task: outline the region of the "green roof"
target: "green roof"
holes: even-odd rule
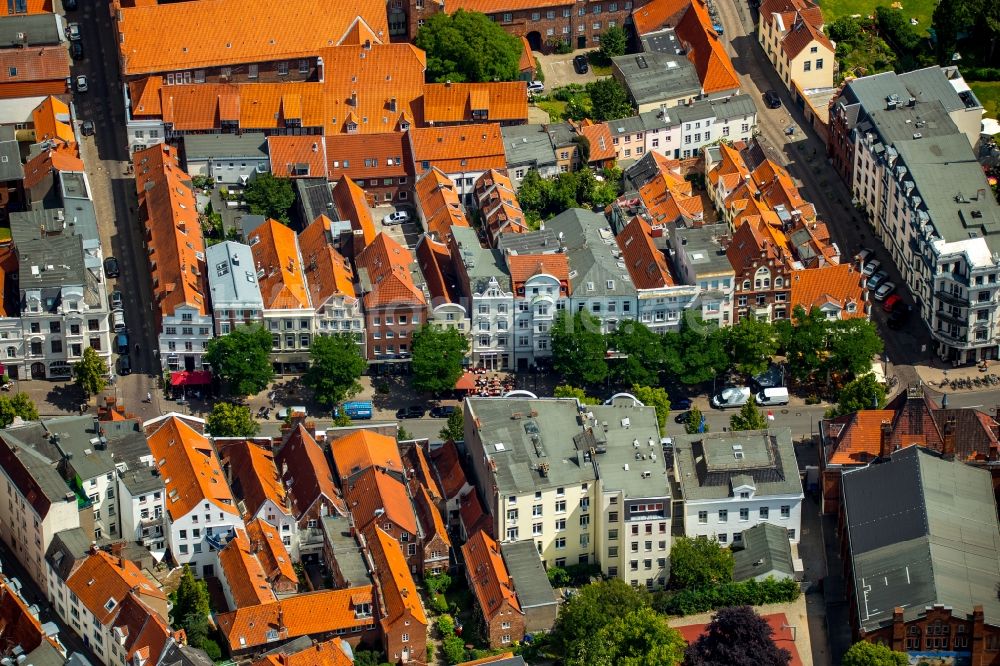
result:
[[[741,581],[771,575],[777,579],[794,577],[795,572],[787,528],[764,522],[742,532],[742,550],[734,550],[734,580]]]

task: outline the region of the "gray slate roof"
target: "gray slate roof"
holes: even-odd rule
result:
[[[741,581],[770,575],[777,579],[794,577],[795,573],[788,532],[786,528],[768,522],[764,522],[742,532],[742,549],[734,549],[734,581]]]
[[[255,159],[268,159],[267,140],[263,133],[249,132],[241,134],[222,133],[218,134],[201,134],[187,135],[183,138],[186,161],[245,157]]]
[[[841,479],[860,626],[867,632],[891,623],[894,606],[903,606],[906,620],[920,616],[928,605],[940,604],[952,608],[957,615],[972,614],[974,605],[983,605],[987,624],[1000,624],[1000,603],[996,591],[1000,582],[1000,532],[990,473],[958,462],[944,460],[914,445],[893,453],[889,462],[848,471]]]
[[[573,299],[635,296],[636,290],[620,253],[615,237],[606,218],[592,211],[575,208],[563,212],[546,222],[546,229],[560,234],[568,256]]]
[[[322,526],[327,540],[330,544],[338,567],[348,586],[362,585],[370,582],[370,576],[360,546],[352,534],[352,527],[348,519],[338,516],[327,516],[322,519]]]
[[[208,247],[206,251],[206,262],[213,309],[254,309],[260,311],[264,309],[264,305],[256,275],[251,247],[232,241],[225,241]]]
[[[47,561],[56,572],[60,579],[64,581],[70,576],[76,562],[81,561],[86,558],[91,545],[91,539],[80,527],[59,531],[54,535],[45,555]]]
[[[695,67],[685,56],[681,55],[653,52],[625,55],[612,58],[613,66],[621,72],[626,87],[636,104],[649,103],[667,99],[698,96],[701,92],[701,85]]]
[[[549,135],[543,125],[520,125],[502,127],[501,132],[504,144],[506,162],[510,166],[527,166],[537,168],[547,166],[555,166],[557,161],[556,154]]]
[[[535,608],[550,605],[555,605],[557,601],[533,540],[524,540],[519,542],[504,543],[500,545],[502,555],[510,575],[513,580],[518,599],[523,609]]]
[[[15,138],[15,131],[13,125],[0,125],[0,181],[4,181],[19,180],[23,178],[23,168],[21,161],[19,147],[18,143]]]
[[[678,480],[685,500],[709,500],[733,497],[734,479],[746,476],[752,478],[755,488],[755,496],[803,495],[790,429],[784,428],[772,430],[739,431],[687,434],[674,437],[674,457]],[[737,457],[737,446],[741,447],[741,456]]]
[[[109,450],[101,447],[100,435],[94,427],[95,419],[91,416],[68,416],[41,420],[16,427],[8,428],[3,431],[5,436],[37,451],[51,460],[61,460],[67,453],[72,456],[69,463],[83,481],[103,475],[115,469],[115,462]]]
[[[509,294],[512,289],[510,277],[501,251],[483,247],[480,243],[476,231],[470,227],[456,227],[452,228],[451,233],[459,248],[459,252],[469,278],[470,288],[474,293],[483,293],[489,285],[491,279],[495,279],[500,288]],[[471,298],[472,294],[466,296]]]
[[[295,178],[293,182],[297,196],[297,200],[302,212],[304,224],[308,224],[314,220],[320,215],[325,215],[333,221],[339,221],[342,217],[334,202],[329,181],[325,178]]]
[[[66,41],[62,26],[62,16],[55,14],[17,15],[0,17],[0,48],[12,48],[26,44],[27,46],[54,45]],[[23,34],[23,39],[19,36]]]
[[[719,239],[729,235],[729,227],[725,223],[692,228],[675,227],[673,231],[674,249],[687,255],[688,261],[696,272],[694,279],[725,274],[733,274],[734,270]]]

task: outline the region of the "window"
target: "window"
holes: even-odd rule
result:
[[[534,523],[532,526],[532,534],[535,536],[541,535],[543,527],[542,523]]]
[[[718,512],[718,522],[722,523],[726,523],[728,520],[728,510],[720,509]]]
[[[760,519],[765,520],[769,518],[769,507],[760,507],[759,511],[759,515]]]
[[[816,70],[822,70],[824,65],[824,63],[823,59],[817,59],[816,62]]]
[[[566,540],[564,537],[560,537],[555,540],[555,549],[565,549],[566,544]]]
[[[608,532],[608,540],[610,541],[614,541],[618,540],[618,529],[609,529]]]
[[[727,543],[728,541],[728,535],[724,533],[717,535],[717,540],[721,543]]]
[[[518,541],[518,528],[513,527],[507,529],[507,537],[508,541]]]
[[[509,509],[507,512],[507,519],[511,521],[516,521],[518,518],[518,509]]]
[[[566,519],[558,519],[555,524],[555,529],[558,531],[565,531],[566,527]]]
[[[811,71],[811,68],[812,62],[808,60],[807,59],[804,63],[804,67],[803,68],[805,72],[807,72]]]
[[[562,501],[557,501],[555,505],[555,509],[556,513],[566,513],[566,503],[563,499]]]
[[[747,508],[741,508],[739,512],[741,521],[745,521],[749,520],[749,509]]]
[[[278,75],[287,75],[289,71],[289,66],[287,62],[279,62],[277,65],[277,71]]]
[[[510,13],[503,13],[502,18],[502,22],[505,23],[510,23],[512,20],[512,14]]]
[[[259,72],[259,64],[248,64],[248,79],[257,79]]]
[[[781,518],[790,518],[790,505],[782,505],[780,509],[780,514]]]
[[[698,511],[698,520],[699,524],[707,524],[708,520],[708,511]]]

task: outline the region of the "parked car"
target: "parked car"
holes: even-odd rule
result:
[[[411,405],[396,411],[396,419],[401,419],[422,418],[425,413],[425,409],[418,405]]]
[[[63,8],[68,11],[72,11],[77,9],[78,4],[77,0],[63,0]]]
[[[123,310],[123,299],[122,292],[116,290],[111,293],[110,298],[111,310]]]
[[[574,69],[577,74],[586,74],[589,70],[589,62],[587,56],[582,54],[580,54],[574,57],[573,62]]]
[[[897,309],[897,305],[903,305],[902,297],[897,294],[893,294],[886,298],[882,305],[883,311],[891,313]]]
[[[95,127],[93,121],[87,120],[82,123],[81,131],[84,136],[91,136],[95,134]]]
[[[864,264],[862,268],[862,275],[867,276],[865,277],[871,276],[877,272],[881,265],[880,261],[876,259],[872,259],[872,260]]]
[[[693,403],[690,398],[681,396],[670,397],[670,404],[672,409],[689,410]]]
[[[456,412],[456,407],[448,405],[450,406],[441,406],[435,407],[430,410],[430,416],[433,418],[447,418]]]
[[[89,88],[87,77],[84,75],[80,75],[76,77],[76,91],[80,93],[88,92]]]
[[[389,226],[401,224],[409,220],[409,213],[404,210],[398,210],[392,213],[391,213],[383,218],[383,226]]]
[[[781,100],[777,93],[773,90],[767,90],[764,94],[764,99],[769,108],[774,109],[780,108],[782,104]]]
[[[67,24],[66,33],[70,40],[77,41],[81,39],[81,36],[79,23],[75,22],[71,22]]]
[[[120,269],[119,264],[116,258],[111,255],[104,260],[104,270],[107,277],[112,278],[117,278],[120,274]]]
[[[540,81],[530,81],[527,86],[527,93],[535,94],[543,92],[545,89],[544,83]]]
[[[900,303],[894,309],[888,319],[887,326],[892,330],[899,330],[903,328],[908,320],[912,312],[912,306]]]
[[[863,266],[873,254],[872,250],[868,248],[864,248],[859,251],[855,258],[858,263]]]
[[[723,389],[719,394],[712,397],[711,402],[712,406],[719,409],[723,409],[735,407],[740,407],[747,403],[752,393],[748,387],[731,387]]]
[[[678,424],[685,424],[687,423],[691,413],[689,409],[688,411],[683,411],[677,414],[674,419],[674,422]]]
[[[875,301],[883,301],[896,289],[896,285],[892,282],[885,282],[876,289],[874,296]]]
[[[278,420],[286,420],[291,413],[292,417],[296,415],[307,416],[307,410],[305,406],[293,406],[289,407],[284,407],[278,410],[275,415]]]
[[[883,282],[887,281],[889,277],[887,272],[883,271],[880,271],[869,277],[866,287],[870,290],[876,290]]]
[[[126,354],[124,354],[119,357],[118,362],[118,374],[122,376],[131,374],[132,370],[130,361],[130,357]]]
[[[129,337],[127,331],[123,330],[116,334],[116,343],[117,353],[124,355],[128,353],[129,347]]]
[[[70,53],[71,57],[75,60],[80,60],[84,58],[84,52],[81,41],[72,41],[70,45]]]

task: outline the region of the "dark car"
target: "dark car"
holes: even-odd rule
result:
[[[95,131],[95,127],[93,122],[89,120],[82,122],[81,132],[85,136],[90,136],[94,135]]]
[[[782,105],[780,98],[774,90],[767,90],[764,94],[764,99],[769,108],[774,109],[780,108]]]
[[[670,404],[672,409],[686,410],[691,408],[692,404],[692,400],[690,398],[682,396],[672,396],[670,399]]]
[[[411,405],[396,411],[396,419],[404,419],[421,418],[425,415],[425,410],[423,407],[415,405]]]
[[[454,414],[457,409],[453,406],[440,406],[430,409],[430,416],[433,418],[447,418]]]
[[[72,11],[77,9],[78,4],[77,0],[63,0],[63,8],[68,11]]]
[[[80,60],[84,58],[84,52],[81,41],[72,41],[70,44],[70,53],[71,57],[75,60]]]
[[[115,257],[107,257],[104,261],[104,271],[108,278],[117,278],[120,274],[120,269],[118,261]]]
[[[123,355],[127,354],[129,349],[129,339],[127,331],[120,331],[116,337],[117,352]]]
[[[675,415],[674,422],[678,424],[685,424],[688,422],[690,415],[691,411],[683,411]]]
[[[887,326],[892,330],[899,330],[903,328],[907,322],[912,312],[912,306],[898,301],[887,320]]]
[[[129,355],[121,355],[118,360],[118,373],[123,376],[131,374],[132,370]]]
[[[589,62],[587,56],[581,54],[574,57],[573,62],[574,69],[577,74],[586,74],[589,70]]]

